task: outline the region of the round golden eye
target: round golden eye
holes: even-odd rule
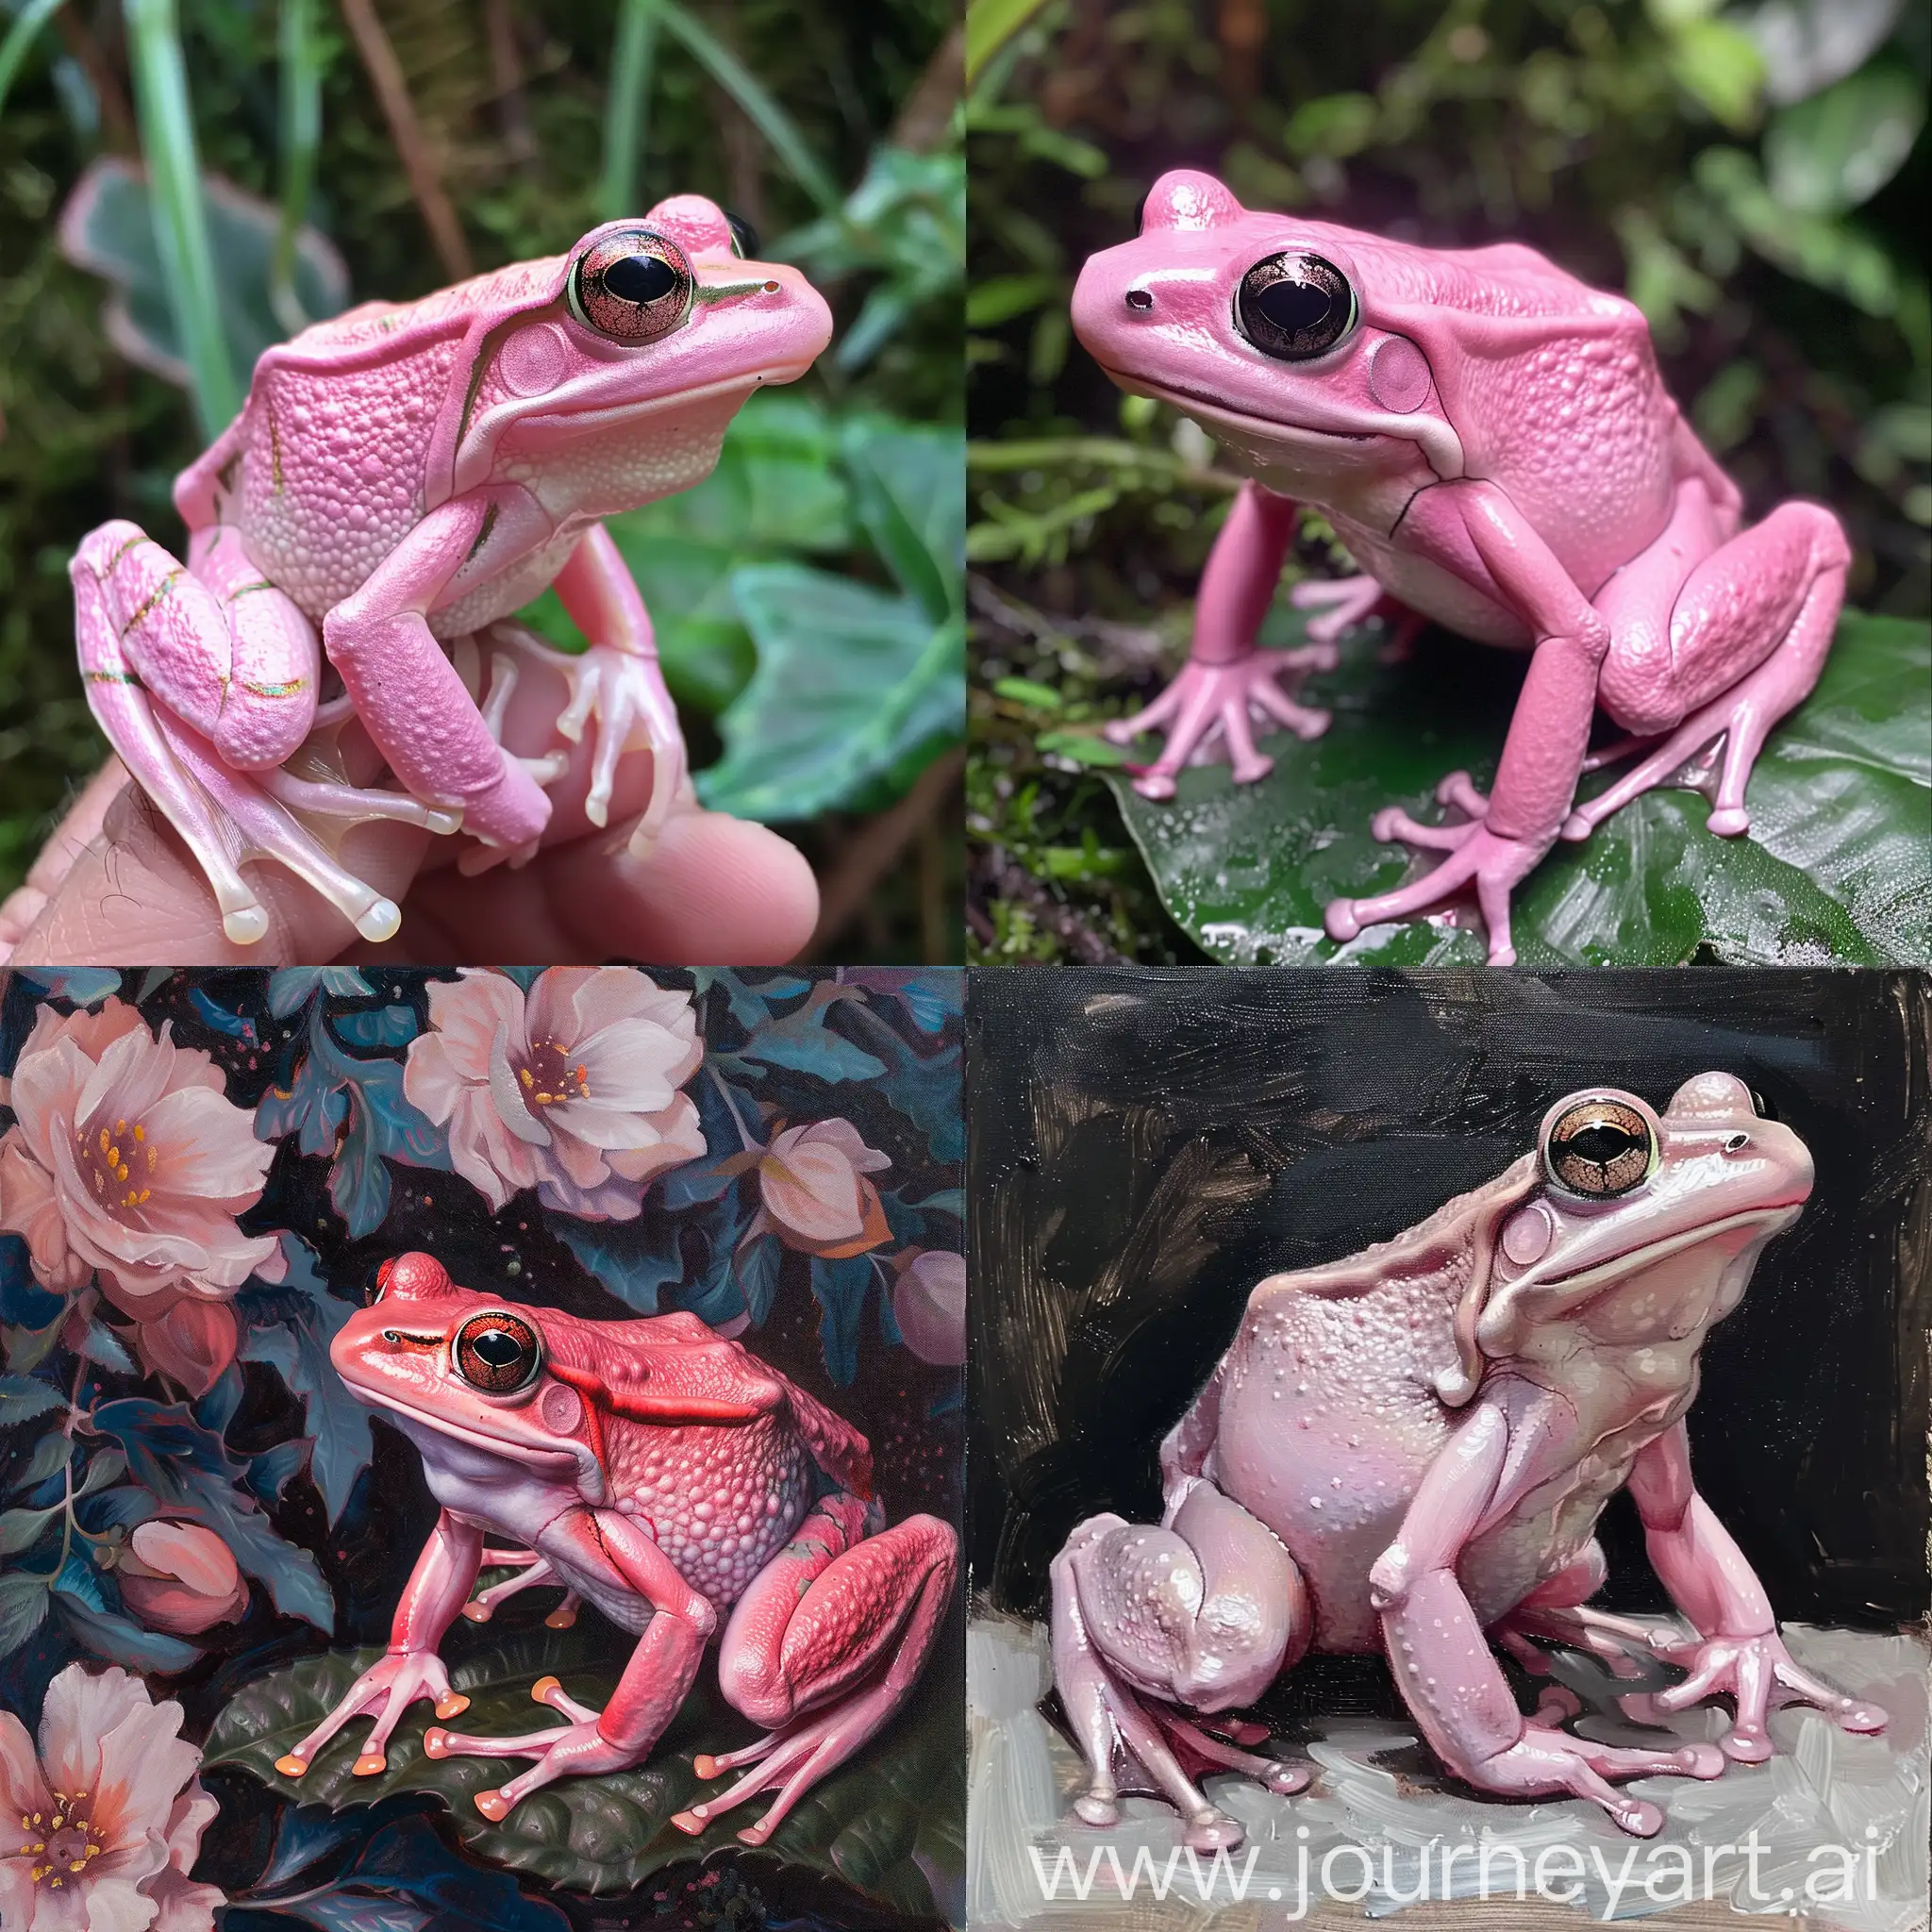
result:
[[[1606,1097],[1589,1097],[1568,1106],[1550,1127],[1544,1150],[1544,1163],[1552,1180],[1572,1193],[1591,1198],[1613,1198],[1633,1191],[1647,1179],[1655,1165],[1657,1152],[1653,1128],[1642,1114],[1627,1103]]]
[[[682,250],[666,238],[641,228],[610,234],[587,250],[574,268],[569,284],[572,308],[580,320],[602,335],[620,342],[643,342],[658,339],[681,324],[691,308],[693,275]]]
[[[464,1379],[476,1389],[494,1394],[512,1392],[527,1385],[536,1375],[541,1364],[541,1346],[537,1333],[528,1323],[505,1311],[492,1310],[470,1318],[458,1332],[452,1349],[453,1363]]]
[[[1357,320],[1357,298],[1344,273],[1324,258],[1302,251],[1291,251],[1268,258],[1248,270],[1236,293],[1236,323],[1241,334],[1257,349],[1276,359],[1302,360],[1324,354],[1347,335]]]

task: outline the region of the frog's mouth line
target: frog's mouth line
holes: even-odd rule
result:
[[[531,1445],[513,1445],[454,1423],[446,1417],[404,1402],[388,1393],[358,1388],[357,1398],[368,1405],[386,1408],[441,1436],[455,1440],[482,1452],[508,1459],[522,1458],[557,1466],[559,1472],[591,1474],[594,1469],[599,1483],[603,1474],[587,1448],[580,1453],[564,1450],[548,1450]]]
[[[1729,1232],[1763,1225],[1767,1240],[1794,1223],[1809,1195],[1802,1195],[1793,1200],[1752,1208],[1631,1249],[1594,1263],[1574,1274],[1538,1278],[1532,1271],[1503,1287],[1499,1294],[1514,1296],[1527,1292],[1561,1297],[1564,1307],[1632,1273]]]
[[[1364,444],[1380,440],[1374,433],[1319,429],[1252,416],[1227,407],[1224,402],[1205,392],[1121,371],[1103,362],[1099,366],[1118,386],[1182,408],[1189,414],[1204,412],[1241,433],[1276,439],[1306,439],[1314,443]]]

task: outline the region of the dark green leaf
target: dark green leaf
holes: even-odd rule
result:
[[[719,1787],[697,1780],[691,1757],[750,1742],[757,1729],[728,1709],[704,1674],[645,1767],[598,1777],[562,1779],[520,1804],[501,1824],[491,1824],[475,1809],[474,1795],[500,1785],[525,1762],[459,1756],[431,1760],[421,1749],[427,1707],[407,1715],[389,1746],[386,1773],[358,1779],[350,1772],[366,1726],[355,1722],[318,1756],[299,1785],[275,1772],[275,1760],[313,1727],[379,1652],[368,1649],[307,1658],[242,1687],[217,1718],[205,1763],[240,1765],[282,1794],[340,1808],[408,1790],[434,1791],[446,1799],[458,1834],[471,1851],[570,1890],[608,1895],[631,1890],[659,1868],[727,1846],[768,1799],[724,1814],[694,1840],[671,1825],[671,1816]],[[935,1907],[920,1860],[955,1884],[963,1860],[956,1819],[963,1807],[963,1754],[957,1698],[930,1670],[908,1710],[805,1797],[770,1840],[769,1851],[784,1860],[841,1875],[908,1910],[930,1914]],[[515,1734],[533,1724],[529,1687],[541,1675],[557,1674],[573,1695],[600,1706],[612,1691],[625,1657],[608,1632],[588,1627],[569,1632],[536,1631],[473,1651],[451,1670],[452,1684],[473,1700],[460,1726],[474,1735]],[[896,1819],[882,1829],[871,1821],[904,1810],[918,1822],[910,1837]]]
[[[1753,828],[1742,840],[1709,835],[1705,798],[1688,791],[1656,790],[1615,816],[1583,845],[1560,842],[1514,896],[1513,936],[1522,964],[1676,965],[1703,955],[1737,963],[1912,962],[1932,950],[1932,639],[1923,624],[1848,612],[1816,691],[1774,730],[1747,792]],[[1371,928],[1344,949],[1321,932],[1327,901],[1388,891],[1407,874],[1403,847],[1377,845],[1368,830],[1374,811],[1391,802],[1432,820],[1434,782],[1459,766],[1488,785],[1522,674],[1522,660],[1431,632],[1409,664],[1381,666],[1372,637],[1349,641],[1341,671],[1310,688],[1336,714],[1328,734],[1307,745],[1282,734],[1262,741],[1276,769],[1256,786],[1235,787],[1224,764],[1184,771],[1173,804],[1141,800],[1124,775],[1109,780],[1169,910],[1210,955],[1232,963],[1278,963],[1481,964],[1486,953],[1478,928],[1424,923]],[[1300,620],[1283,611],[1270,625],[1272,642],[1300,635]],[[1610,782],[1607,773],[1586,780],[1586,792]]]
[[[732,576],[734,594],[758,647],[758,670],[743,692],[719,719],[726,756],[697,779],[700,795],[708,808],[767,822],[804,820],[830,808],[877,809],[900,792],[937,753],[964,736],[963,628],[957,621],[934,627],[918,603],[798,564],[775,564],[742,568]]]

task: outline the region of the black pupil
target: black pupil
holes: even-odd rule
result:
[[[604,269],[601,278],[606,291],[618,299],[644,307],[670,294],[677,288],[677,275],[668,262],[654,255],[636,255],[619,258]]]
[[[1606,1167],[1641,1143],[1625,1130],[1613,1124],[1599,1123],[1585,1127],[1569,1137],[1564,1144],[1564,1152],[1594,1165]]]
[[[485,1366],[494,1371],[502,1371],[516,1367],[524,1359],[525,1350],[522,1341],[508,1330],[484,1330],[472,1339],[473,1350]]]
[[[1248,299],[1271,325],[1291,336],[1318,331],[1327,325],[1336,305],[1334,296],[1328,290],[1314,282],[1285,279],[1276,281]]]

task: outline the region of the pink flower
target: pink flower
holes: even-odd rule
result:
[[[938,1366],[959,1366],[966,1360],[966,1269],[962,1255],[928,1249],[894,1258],[902,1264],[892,1293],[893,1314],[907,1346],[921,1359]]]
[[[127,1541],[133,1560],[124,1557],[115,1573],[124,1599],[142,1623],[151,1628],[184,1635],[197,1634],[216,1624],[233,1621],[248,1608],[248,1590],[224,1540],[204,1526],[160,1519],[136,1524]]]
[[[221,1890],[188,1879],[204,1832],[219,1807],[197,1782],[200,1752],[177,1736],[184,1713],[177,1702],[152,1704],[145,1684],[116,1666],[93,1675],[73,1663],[53,1679],[43,1700],[38,1759],[31,1736],[9,1711],[0,1715],[0,1924],[8,1932],[211,1932],[214,1911],[226,1902]]]
[[[867,1146],[857,1128],[847,1120],[836,1118],[781,1131],[758,1159],[761,1214],[746,1239],[771,1225],[788,1247],[833,1259],[856,1256],[890,1241],[891,1235],[876,1188],[865,1175],[891,1167],[890,1157]]]
[[[0,1227],[26,1238],[35,1276],[51,1291],[72,1292],[95,1274],[116,1305],[142,1321],[159,1317],[185,1296],[225,1301],[253,1274],[277,1281],[286,1266],[275,1236],[242,1235],[236,1217],[258,1203],[274,1150],[255,1140],[250,1114],[225,1098],[223,1076],[207,1052],[174,1045],[167,1023],[156,1040],[136,1009],[110,996],[96,1014],[81,1010],[63,1017],[43,1005],[18,1059],[8,1095],[18,1122],[0,1141]]]
[[[145,1366],[169,1377],[195,1400],[209,1390],[235,1357],[239,1330],[233,1311],[226,1304],[185,1299],[177,1302],[158,1319],[142,1320],[137,1329],[138,1345]]]
[[[635,969],[558,967],[542,972],[526,996],[509,977],[491,971],[465,968],[460,981],[430,984],[429,1028],[410,1044],[405,1074],[405,1094],[432,1123],[448,1125],[452,1163],[499,1211],[519,1190],[535,1186],[542,1204],[583,1218],[627,1220],[639,1215],[643,1193],[655,1175],[706,1152],[696,1108],[679,1090],[700,1066],[704,1052],[690,994],[659,987]]]

